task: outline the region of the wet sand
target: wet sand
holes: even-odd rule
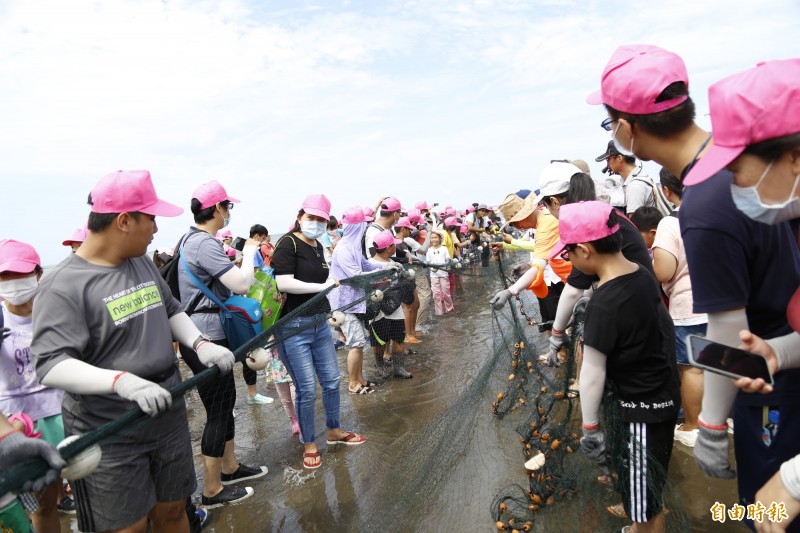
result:
[[[455,293],[456,312],[434,322],[435,330],[424,337],[423,343],[414,347],[420,354],[408,356],[408,366],[415,376],[410,380],[392,380],[380,385],[377,393],[365,396],[348,395],[346,377],[342,379],[341,428],[362,433],[370,440],[362,446],[326,446],[323,411],[318,393],[316,426],[317,440],[322,456],[322,467],[312,472],[301,468],[302,445],[291,434],[290,425],[272,385],[266,386],[260,377],[259,391],[276,399],[274,403],[262,406],[247,406],[241,366],[237,364],[237,453],[240,461],[252,465],[266,465],[270,471],[265,477],[244,483],[255,488],[255,495],[239,504],[210,510],[211,521],[204,530],[209,533],[287,531],[496,531],[490,508],[493,499],[508,485],[528,486],[516,427],[527,417],[520,409],[501,420],[491,413],[491,402],[507,381],[508,369],[493,362],[491,310],[487,302],[500,285],[494,265],[491,269],[470,269],[481,277],[463,277],[463,291]],[[707,480],[697,468],[690,449],[676,443],[670,465],[670,477],[677,488],[694,531],[746,531],[740,522],[712,523],[709,508],[716,500],[731,505],[736,499],[735,481]],[[609,515],[604,508],[619,501],[611,490],[598,486],[541,511],[535,516],[533,531],[611,531],[629,523]],[[205,414],[195,391],[187,396],[198,478],[202,476],[199,441]],[[581,471],[588,477],[598,473],[578,452],[569,458],[582,464]],[[365,354],[365,373],[372,375],[372,354]],[[339,350],[340,366],[345,373],[346,351]],[[62,520],[76,532],[74,518]],[[545,350],[545,339],[537,339],[538,348]],[[532,328],[527,332],[530,339],[537,338]]]

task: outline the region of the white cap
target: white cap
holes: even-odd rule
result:
[[[539,186],[540,192],[533,201],[534,205],[538,204],[544,197],[548,196],[559,195],[569,190],[569,182],[573,174],[582,173],[582,170],[573,164],[564,162],[552,162],[543,169],[539,177]]]

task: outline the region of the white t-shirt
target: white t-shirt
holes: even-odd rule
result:
[[[489,225],[489,221],[488,216],[480,217],[480,219],[474,211],[468,215],[465,219],[468,225],[473,227],[486,229]]]
[[[426,254],[426,263],[431,266],[430,273],[431,277],[448,277],[448,272],[438,269],[434,271],[435,265],[446,265],[447,261],[451,258],[448,250],[445,246],[441,245],[438,248],[430,247]]]
[[[693,303],[692,290],[684,245],[682,240],[678,218],[673,216],[666,216],[659,222],[653,247],[662,249],[676,258],[677,262],[676,272],[672,279],[662,285],[663,290],[669,298],[669,313],[676,325],[693,325],[707,323],[707,315],[693,313]]]
[[[650,177],[644,172],[641,172],[636,175],[632,174],[624,181],[623,186],[625,193],[627,213],[633,213],[640,207],[646,206],[651,207],[655,207],[655,201],[653,195],[653,183]]]

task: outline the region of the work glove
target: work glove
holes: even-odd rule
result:
[[[35,492],[40,491],[55,481],[58,477],[60,472],[66,465],[58,450],[52,445],[43,440],[28,438],[18,431],[13,431],[0,438],[0,471],[5,471],[12,466],[28,460],[40,458],[45,461],[50,467],[44,475],[34,479],[26,480],[21,487],[21,492]]]
[[[147,414],[152,417],[167,411],[171,407],[172,399],[170,392],[155,383],[143,379],[131,373],[126,372],[121,374],[117,377],[113,387],[114,392],[123,398],[137,403],[140,408]]]
[[[390,262],[386,268],[388,270],[389,270],[400,273],[404,270],[402,264],[395,262]]]
[[[490,304],[492,305],[495,310],[501,309],[506,303],[512,295],[508,289],[504,289],[504,290],[497,292],[495,296],[490,300]]]
[[[517,280],[521,278],[524,274],[526,272],[532,267],[532,263],[523,263],[513,268],[512,272],[512,276]]]
[[[225,375],[232,370],[235,360],[233,353],[227,348],[209,341],[203,341],[197,345],[196,352],[200,361],[208,367],[215,365],[219,367],[221,375]]]
[[[729,443],[727,426],[721,429],[713,429],[708,427],[703,423],[699,423],[699,432],[694,449],[694,456],[699,468],[706,476],[727,479],[731,479],[736,476],[736,472],[731,468],[728,457]]]
[[[591,429],[583,428],[583,435],[580,440],[581,449],[588,459],[600,464],[601,466],[606,464],[606,451],[604,434],[599,426],[595,429]]]
[[[552,328],[551,335],[549,341],[549,349],[550,353],[548,357],[548,364],[551,364],[551,360],[555,360],[556,366],[558,366],[558,359],[557,357],[558,353],[564,345],[566,340],[566,336],[565,332],[560,332]]]

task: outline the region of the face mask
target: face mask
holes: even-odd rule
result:
[[[38,286],[38,281],[36,275],[28,277],[4,281],[0,281],[0,295],[12,305],[21,305],[30,301],[33,297]]]
[[[223,218],[223,228],[228,226],[230,222],[231,217],[230,212],[227,218]]]
[[[754,186],[746,187],[741,187],[731,183],[731,192],[736,207],[751,219],[770,225],[800,217],[800,200],[793,197],[800,182],[800,174],[796,177],[794,185],[788,199],[778,204],[766,204],[762,201],[757,189],[767,175],[772,166],[772,161],[766,168]]]
[[[310,220],[302,220],[300,226],[301,224],[301,231],[304,236],[310,239],[316,239],[322,236],[325,232],[327,228],[327,223]]]
[[[632,157],[634,156],[633,149],[634,143],[634,139],[631,134],[631,143],[629,149],[622,146],[615,136],[621,124],[619,120],[615,129],[611,132],[611,137],[617,150],[623,155]]]

